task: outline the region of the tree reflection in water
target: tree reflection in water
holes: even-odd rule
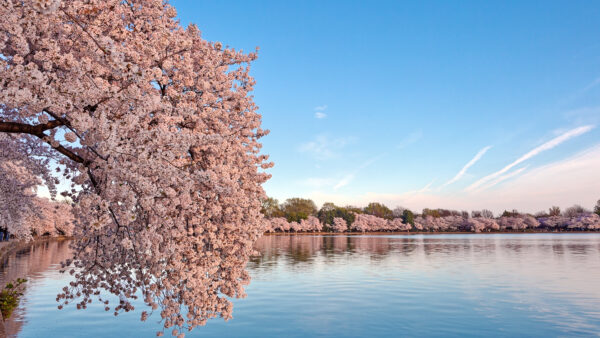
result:
[[[2,261],[0,267],[0,285],[4,286],[7,282],[15,280],[18,278],[24,278],[29,281],[25,284],[26,289],[35,287],[36,281],[47,276],[47,272],[58,274],[58,268],[61,262],[71,257],[71,253],[68,240],[61,240],[53,239],[34,244],[12,252],[2,257]],[[24,323],[24,314],[27,309],[27,301],[26,296],[21,300],[19,307],[13,313],[10,319],[5,321],[6,332],[9,336],[16,336]],[[56,293],[60,292],[57,288]]]
[[[539,238],[532,238],[522,237],[526,240],[506,240],[505,236],[514,239],[518,239],[519,234],[495,235],[445,235],[349,235],[265,235],[256,242],[255,247],[259,255],[252,257],[249,268],[274,266],[278,259],[283,256],[289,264],[293,265],[312,262],[318,257],[326,259],[336,256],[368,255],[372,260],[377,261],[392,255],[411,256],[440,257],[472,255],[494,257],[500,250],[503,254],[520,256],[529,254],[582,255],[588,254],[590,250],[600,250],[600,244],[595,248],[590,247],[590,242],[582,243],[564,242],[564,238],[557,238],[554,243],[547,241],[553,234],[541,234]]]

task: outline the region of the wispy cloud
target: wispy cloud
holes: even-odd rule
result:
[[[477,153],[460,171],[450,180],[441,186],[440,188],[442,188],[457,181],[464,176],[464,175],[468,169],[481,159],[481,157],[492,147],[490,146],[486,146]]]
[[[517,176],[519,175],[529,167],[525,166],[514,171],[500,176],[493,180],[489,183],[486,185],[480,187],[475,191],[482,191],[490,188],[504,181]]]
[[[582,93],[584,93],[590,90],[600,84],[600,77],[597,77],[581,90]]]
[[[343,187],[347,185],[354,179],[355,175],[354,173],[352,173],[345,175],[333,188],[334,190],[338,190],[338,189]]]
[[[417,193],[422,193],[426,192],[431,191],[431,187],[436,180],[437,179],[435,179],[430,182],[424,187],[416,192]]]
[[[315,118],[319,119],[323,119],[323,118],[327,117],[327,114],[326,114],[322,112],[319,111],[315,112]]]
[[[415,143],[421,139],[423,135],[421,130],[417,130],[412,132],[406,136],[400,142],[397,146],[398,150],[406,147],[411,144]]]
[[[500,170],[482,178],[466,188],[465,191],[472,191],[507,172],[514,167],[523,162],[535,156],[544,151],[549,150],[572,138],[573,138],[588,132],[594,128],[593,124],[580,127],[568,131],[553,139],[535,148]]]
[[[314,114],[315,118],[319,119],[323,119],[327,117],[327,115],[324,111],[326,110],[328,106],[326,105],[322,105],[314,108],[315,113]]]
[[[347,137],[337,138],[331,138],[326,135],[317,135],[314,140],[301,144],[298,149],[301,153],[302,152],[308,153],[317,159],[321,160],[325,160],[334,158],[339,157],[339,151],[344,147],[354,141],[354,138]]]

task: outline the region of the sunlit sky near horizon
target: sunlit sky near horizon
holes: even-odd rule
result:
[[[251,67],[257,83],[254,94],[269,135],[263,139],[264,151],[275,164],[270,181],[264,185],[266,193],[282,201],[290,197],[313,198],[318,205],[326,201],[363,206],[372,201],[419,210],[425,207],[435,208],[539,211],[554,205],[566,207],[576,203],[591,208],[600,195],[600,2],[586,1],[451,2],[435,1],[402,2],[396,1],[176,1],[172,1],[183,24],[196,23],[206,39],[248,51],[260,46],[259,58]]]

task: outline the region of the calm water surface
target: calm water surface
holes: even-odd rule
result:
[[[187,337],[295,337],[318,336],[336,337],[401,336],[600,336],[600,234],[496,234],[490,235],[340,236],[265,236],[255,246],[261,254],[248,264],[254,281],[247,288],[247,298],[234,301],[234,319],[227,322],[216,319],[190,333]],[[60,311],[56,309],[55,295],[69,281],[69,277],[58,273],[58,263],[69,255],[67,242],[48,242],[7,257],[0,272],[1,281],[27,276],[28,288],[19,308],[7,322],[9,333],[17,337],[152,337],[158,328],[156,313],[145,324],[138,321],[141,309],[115,317],[94,303],[86,310],[77,311],[72,305]]]

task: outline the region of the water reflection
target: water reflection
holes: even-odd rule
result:
[[[59,266],[60,262],[70,258],[70,251],[67,240],[48,240],[28,246],[3,256],[0,267],[0,285],[3,287],[8,282],[16,280],[18,278],[25,278],[29,281],[25,284],[26,291],[39,285],[41,279],[45,278],[46,272],[56,270]],[[16,336],[20,330],[25,321],[25,313],[27,310],[27,302],[25,298],[13,313],[10,319],[5,320],[5,325],[6,331],[9,336]]]
[[[600,326],[600,234],[482,234],[478,235],[348,236],[271,235],[262,237],[256,244],[257,255],[247,265],[254,281],[247,288],[248,298],[235,301],[234,319],[228,322],[215,320],[187,335],[192,337],[232,336],[281,337],[331,336],[340,337],[388,336],[549,336],[598,335]],[[93,306],[83,312],[70,309],[58,311],[54,299],[57,290],[68,282],[68,277],[57,273],[59,262],[70,255],[66,242],[48,242],[7,257],[0,271],[0,279],[5,280],[25,277],[31,280],[23,304],[7,323],[10,333],[20,337],[121,336],[140,337],[153,336],[157,328],[152,318],[146,323],[139,322],[139,313],[131,313],[114,317]]]
[[[519,234],[495,235],[468,235],[436,235],[376,236],[330,236],[290,235],[267,235],[259,239],[254,248],[261,254],[253,258],[250,267],[259,266],[282,257],[288,259],[290,264],[309,263],[317,257],[331,257],[337,255],[368,255],[374,258],[384,258],[390,256],[419,256],[423,255],[432,257],[459,256],[470,254],[481,256],[496,255],[500,250],[503,254],[518,256],[547,254],[552,253],[558,255],[580,255],[587,256],[600,250],[600,243],[598,235],[592,234],[570,234],[566,237],[554,238],[562,235],[550,234],[523,235]]]

